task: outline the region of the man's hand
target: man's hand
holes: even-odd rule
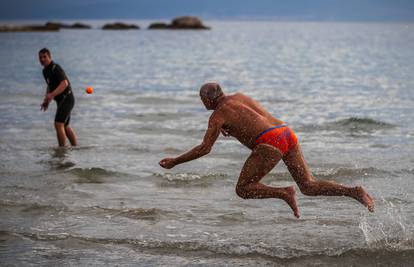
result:
[[[160,161],[159,164],[162,168],[170,169],[177,165],[190,161],[197,159],[201,157],[210,153],[212,147],[215,142],[220,134],[220,130],[224,124],[224,120],[219,113],[213,112],[209,120],[209,124],[202,143],[181,155],[175,158],[166,158]]]
[[[160,166],[164,168],[169,169],[173,168],[176,164],[175,163],[175,159],[173,158],[166,158],[162,160],[159,163]]]
[[[48,106],[52,99],[53,99],[53,95],[51,94],[47,94],[44,99],[42,104],[41,105],[41,110],[46,111],[48,108]]]

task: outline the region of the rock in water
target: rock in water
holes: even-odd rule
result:
[[[55,25],[31,25],[15,26],[11,26],[7,25],[5,26],[0,26],[0,32],[35,32],[54,31],[59,31],[60,29],[61,28]]]
[[[178,17],[172,20],[170,27],[173,29],[210,29],[209,27],[205,26],[199,18],[190,16],[185,16],[181,17]]]
[[[141,28],[137,25],[133,24],[129,24],[118,22],[116,23],[112,23],[106,24],[101,28],[104,30],[128,30],[132,29],[136,30]]]
[[[48,27],[55,27],[60,29],[61,28],[67,28],[70,26],[68,25],[63,23],[57,22],[53,22],[47,21],[49,22],[46,22],[45,26]]]
[[[157,22],[150,24],[151,25],[147,28],[150,29],[168,29],[169,27],[170,26],[166,23],[160,22]]]
[[[77,22],[73,24],[69,27],[72,29],[89,29],[93,28],[89,25]]]
[[[47,27],[56,27],[66,29],[91,29],[91,26],[86,24],[83,24],[79,22],[77,22],[71,25],[58,22],[48,22],[44,25]]]
[[[199,18],[191,16],[184,16],[182,17],[178,17],[172,20],[173,21],[169,24],[168,24],[161,22],[152,23],[148,28],[149,29],[162,29],[187,30],[185,29],[192,30],[208,30],[211,28],[206,26],[205,26]]]

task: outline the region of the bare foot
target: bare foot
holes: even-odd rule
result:
[[[285,188],[287,195],[284,199],[291,208],[293,210],[294,214],[295,217],[298,218],[300,217],[299,212],[296,201],[296,191],[293,185]]]
[[[357,191],[356,197],[355,199],[365,206],[367,207],[370,212],[374,212],[374,201],[372,197],[360,186],[355,187],[355,188]]]

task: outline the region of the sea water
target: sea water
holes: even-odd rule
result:
[[[209,31],[102,31],[97,27],[105,22],[93,21],[93,30],[66,30],[50,33],[0,33],[0,266],[86,266],[97,265],[120,266],[297,266],[302,265],[351,266],[409,266],[414,260],[414,24],[275,22],[205,22],[213,28]],[[298,192],[298,203],[302,217],[296,220],[287,204],[278,199],[244,200],[235,195],[235,186],[242,166],[250,151],[231,138],[220,137],[209,155],[169,170],[159,167],[158,160],[180,154],[201,142],[211,112],[205,110],[198,96],[199,86],[208,81],[218,81],[226,93],[242,92],[256,99],[273,114],[288,123],[298,136],[305,156],[316,178],[362,186],[376,199],[376,212],[371,214],[355,200],[343,197],[307,197]],[[55,103],[44,113],[39,110],[46,87],[36,53],[43,47],[50,48],[54,60],[62,66],[70,79],[76,100],[71,123],[78,136],[79,148],[58,149],[53,124]],[[286,186],[294,183],[284,164],[280,163],[262,182],[272,186]],[[96,90],[89,96],[84,91],[90,85]],[[144,28],[147,22],[137,21]]]

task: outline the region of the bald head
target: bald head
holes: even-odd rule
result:
[[[200,96],[203,102],[207,109],[214,109],[217,104],[217,100],[222,96],[224,96],[224,94],[219,84],[217,83],[205,83],[200,89]]]
[[[211,101],[212,101],[223,95],[222,89],[218,83],[205,83],[200,89],[200,97],[206,98]]]

